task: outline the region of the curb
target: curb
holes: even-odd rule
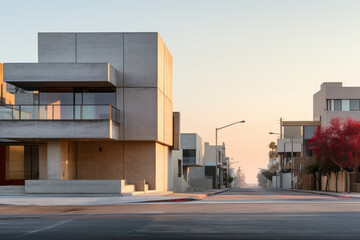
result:
[[[308,193],[309,194],[322,195],[335,197],[340,198],[344,198],[351,199],[349,198],[359,199],[360,197],[342,195],[340,194],[335,194],[324,192],[316,192],[304,190],[292,189],[280,189],[280,190],[296,192]]]
[[[173,202],[177,202],[194,201],[201,200],[209,196],[222,193],[229,190],[229,188],[225,189],[220,191],[203,194],[201,194],[196,197],[177,198],[173,199],[157,200],[144,201],[138,202],[133,202],[136,203],[150,203]]]

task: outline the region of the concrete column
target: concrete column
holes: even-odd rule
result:
[[[40,144],[39,147],[39,179],[42,180],[46,180],[48,177],[47,157],[47,145],[45,144]]]
[[[65,140],[52,140],[47,142],[47,172],[48,178],[46,179],[53,180],[60,180],[64,179],[65,175],[65,171],[63,167],[62,166],[63,158],[65,157],[64,154],[64,146],[63,141]]]

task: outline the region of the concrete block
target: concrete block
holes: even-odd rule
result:
[[[123,62],[124,56],[124,33],[77,33],[77,63],[86,63],[109,62],[120,74],[119,80],[116,86],[122,86],[123,82],[123,70],[124,66]]]
[[[47,87],[50,85],[53,87],[112,87],[116,86],[119,75],[117,73],[109,63],[6,63],[4,66],[4,81],[5,81],[19,87],[30,90],[39,87]]]
[[[157,75],[157,58],[158,50],[157,52],[158,42],[158,33],[125,33],[124,38],[124,86],[129,87],[157,87],[158,82]]]
[[[124,140],[157,140],[157,88],[124,88],[124,131]]]
[[[38,33],[38,59],[39,63],[76,63],[76,33]]]
[[[25,180],[25,193],[28,194],[121,194],[121,187],[123,180]]]
[[[0,123],[0,138],[13,139],[60,139],[58,138],[77,139],[83,138],[88,139],[110,139],[119,140],[119,124],[113,122],[109,120],[2,120]]]

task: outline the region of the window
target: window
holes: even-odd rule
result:
[[[195,165],[196,163],[196,150],[192,149],[184,149],[183,152],[183,163],[186,164],[190,164]]]
[[[341,100],[334,100],[334,111],[341,111]]]
[[[359,111],[360,109],[360,101],[357,99],[351,99],[350,102],[350,110],[353,111]]]
[[[341,101],[342,103],[341,107],[342,111],[350,111],[350,100],[343,100]]]
[[[182,168],[181,159],[178,159],[178,177],[182,177],[182,170],[181,172]]]

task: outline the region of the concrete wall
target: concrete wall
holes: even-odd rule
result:
[[[121,194],[124,190],[124,180],[25,180],[25,193],[30,194],[39,194],[43,193],[48,194]]]
[[[204,166],[202,167],[190,167],[189,172],[188,178],[190,179],[195,178],[200,179],[204,179],[205,177],[205,168]]]
[[[281,178],[282,182],[282,188],[287,189],[291,189],[291,173],[283,173]]]
[[[2,120],[0,123],[0,138],[17,139],[39,139],[43,138],[48,139],[70,138],[79,139],[83,138],[86,139],[119,139],[119,125],[109,120],[86,120],[82,121],[64,120],[58,120],[54,121],[48,120],[45,121],[41,120],[24,121],[10,120]]]
[[[189,179],[189,184],[194,190],[195,191],[199,192],[208,190],[213,188],[213,179],[203,178],[200,179],[196,178],[191,178],[193,179]]]
[[[123,174],[124,170],[123,165],[123,142],[77,142],[77,179],[100,179],[104,180],[117,179],[123,179]]]

